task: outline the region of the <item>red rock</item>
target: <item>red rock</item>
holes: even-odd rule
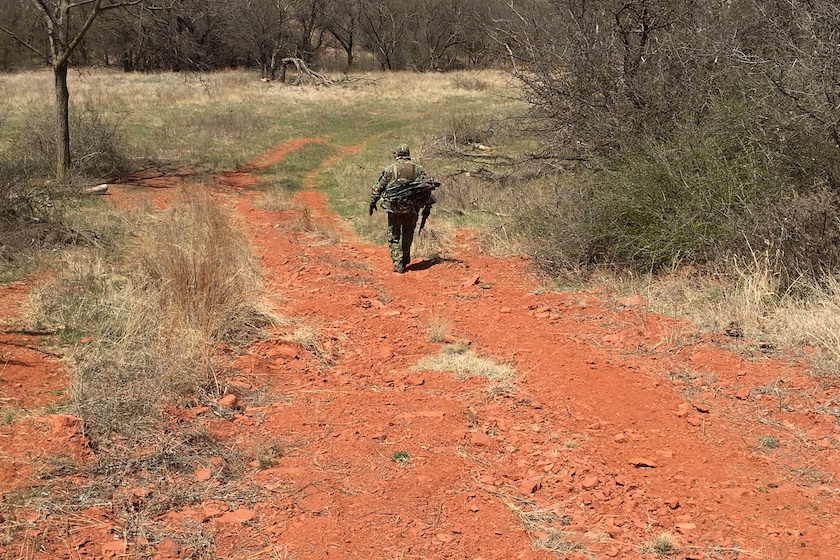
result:
[[[677,417],[682,418],[687,416],[690,409],[690,407],[688,403],[682,403],[678,408],[676,414]]]
[[[228,409],[232,409],[237,405],[238,399],[235,394],[227,394],[218,400],[218,404],[222,407]]]
[[[656,463],[650,459],[644,458],[635,458],[630,460],[630,464],[638,468],[656,468]]]
[[[464,289],[474,285],[478,284],[480,281],[480,276],[476,275],[467,280],[463,285]]]
[[[474,445],[480,447],[484,447],[493,445],[493,439],[486,434],[478,431],[470,432],[470,442]]]
[[[622,433],[620,433],[615,435],[613,439],[617,443],[625,443],[629,440],[628,439],[626,435]]]
[[[590,490],[594,488],[598,485],[598,476],[591,475],[585,479],[582,483],[582,487],[587,490]]]
[[[74,416],[62,414],[52,414],[41,420],[47,422],[53,430],[70,429],[82,426],[82,420],[79,418]]]
[[[116,555],[124,555],[127,550],[127,545],[125,541],[120,540],[118,541],[113,541],[106,543],[102,544],[101,548],[103,553],[106,554],[110,553]]]
[[[698,411],[702,413],[709,413],[711,409],[711,407],[707,404],[702,402],[696,401],[691,403],[694,408]]]
[[[664,500],[665,504],[672,509],[676,509],[680,507],[680,502],[678,498],[676,497],[672,497]]]
[[[155,546],[158,553],[166,557],[171,556],[177,556],[179,553],[179,546],[174,540],[170,539],[165,539]]]
[[[245,509],[242,509],[224,514],[216,520],[220,523],[243,523],[252,520],[255,516],[253,511]]]
[[[295,348],[288,346],[279,346],[271,350],[270,354],[272,357],[281,358],[287,360],[292,360],[298,357],[298,352]]]
[[[689,418],[687,421],[689,424],[695,427],[700,427],[702,424],[702,420],[698,418]]]
[[[638,295],[622,298],[618,300],[618,304],[625,307],[634,307],[644,305],[645,301],[642,297]]]
[[[205,481],[210,479],[212,475],[211,469],[207,468],[203,468],[196,471],[195,474],[196,479],[200,481]]]
[[[538,491],[542,486],[542,482],[540,478],[532,477],[522,481],[519,486],[519,491],[523,494],[532,494]]]
[[[79,340],[80,344],[85,345],[89,345],[91,342],[92,344],[93,339],[92,337],[84,337]]]
[[[735,396],[737,399],[744,400],[748,399],[750,396],[750,389],[745,387],[736,392]]]
[[[414,375],[406,378],[407,385],[414,386],[420,386],[424,385],[425,381],[424,377],[419,375]]]
[[[505,314],[511,313],[512,311],[510,307],[502,307],[499,311],[500,313]]]
[[[692,523],[679,523],[675,525],[676,529],[681,532],[685,532],[689,531],[694,530],[697,528],[696,524]]]

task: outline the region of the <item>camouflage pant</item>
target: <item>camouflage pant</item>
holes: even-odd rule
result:
[[[393,262],[395,271],[402,272],[411,260],[410,252],[418,217],[417,213],[388,213],[389,239],[389,245],[391,258]]]

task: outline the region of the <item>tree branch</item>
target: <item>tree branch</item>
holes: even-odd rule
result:
[[[44,0],[30,0],[48,19],[52,25],[57,25],[53,14],[49,10],[47,5]]]
[[[102,0],[92,0],[93,6],[84,24],[73,39],[63,51],[57,60],[52,63],[56,66],[60,66],[66,64],[70,57],[84,37],[101,11],[100,7]]]
[[[49,57],[29,43],[25,41],[18,37],[15,33],[1,25],[0,26],[0,31],[2,31],[11,37],[15,41],[23,47],[31,51],[35,54],[41,58],[48,64],[50,63]]]

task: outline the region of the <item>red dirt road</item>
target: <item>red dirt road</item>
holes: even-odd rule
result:
[[[840,538],[840,434],[837,426],[840,398],[836,389],[783,361],[760,356],[749,360],[719,347],[720,340],[696,333],[691,326],[647,312],[639,298],[619,299],[595,289],[543,294],[526,258],[497,259],[481,255],[470,231],[460,232],[451,257],[441,262],[414,262],[405,276],[391,273],[386,248],[361,244],[328,209],[313,172],[297,201],[310,206],[313,217],[338,229],[340,242],[294,228],[299,210],[272,213],[254,206],[255,192],[235,188],[257,180],[243,172],[223,176],[223,199],[243,217],[281,313],[318,329],[328,362],[300,346],[277,339],[259,342],[232,364],[253,387],[271,388],[266,405],[240,408],[229,420],[199,408],[189,412],[233,449],[269,440],[279,453],[269,464],[252,464],[241,485],[261,488],[257,503],[200,503],[162,517],[174,530],[183,523],[199,524],[220,558],[507,559],[655,558],[649,546],[655,536],[666,531],[676,537],[675,559],[835,559]],[[516,392],[491,395],[486,380],[412,369],[422,357],[438,354],[443,344],[428,342],[430,324],[448,322],[450,339],[468,341],[475,354],[512,365],[517,373]],[[90,533],[82,547],[71,543],[25,554],[31,558],[189,557],[189,546],[176,540],[140,543],[120,540],[119,523],[111,519],[109,532]],[[314,139],[282,145],[254,161],[254,168],[282,162],[282,156]],[[36,426],[34,420],[0,430],[0,450],[5,460],[17,426]],[[220,477],[219,464],[196,465],[197,485]],[[101,523],[109,520],[106,508],[90,515]],[[7,559],[23,548],[6,547]],[[533,545],[538,542],[555,549],[554,554]],[[69,429],[54,419],[55,431]],[[402,451],[411,459],[396,462]]]

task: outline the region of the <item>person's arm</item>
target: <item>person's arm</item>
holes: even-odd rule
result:
[[[370,196],[369,215],[372,215],[376,209],[376,205],[382,194],[386,189],[391,180],[392,174],[391,167],[387,167],[381,174],[379,178],[372,188]]]

